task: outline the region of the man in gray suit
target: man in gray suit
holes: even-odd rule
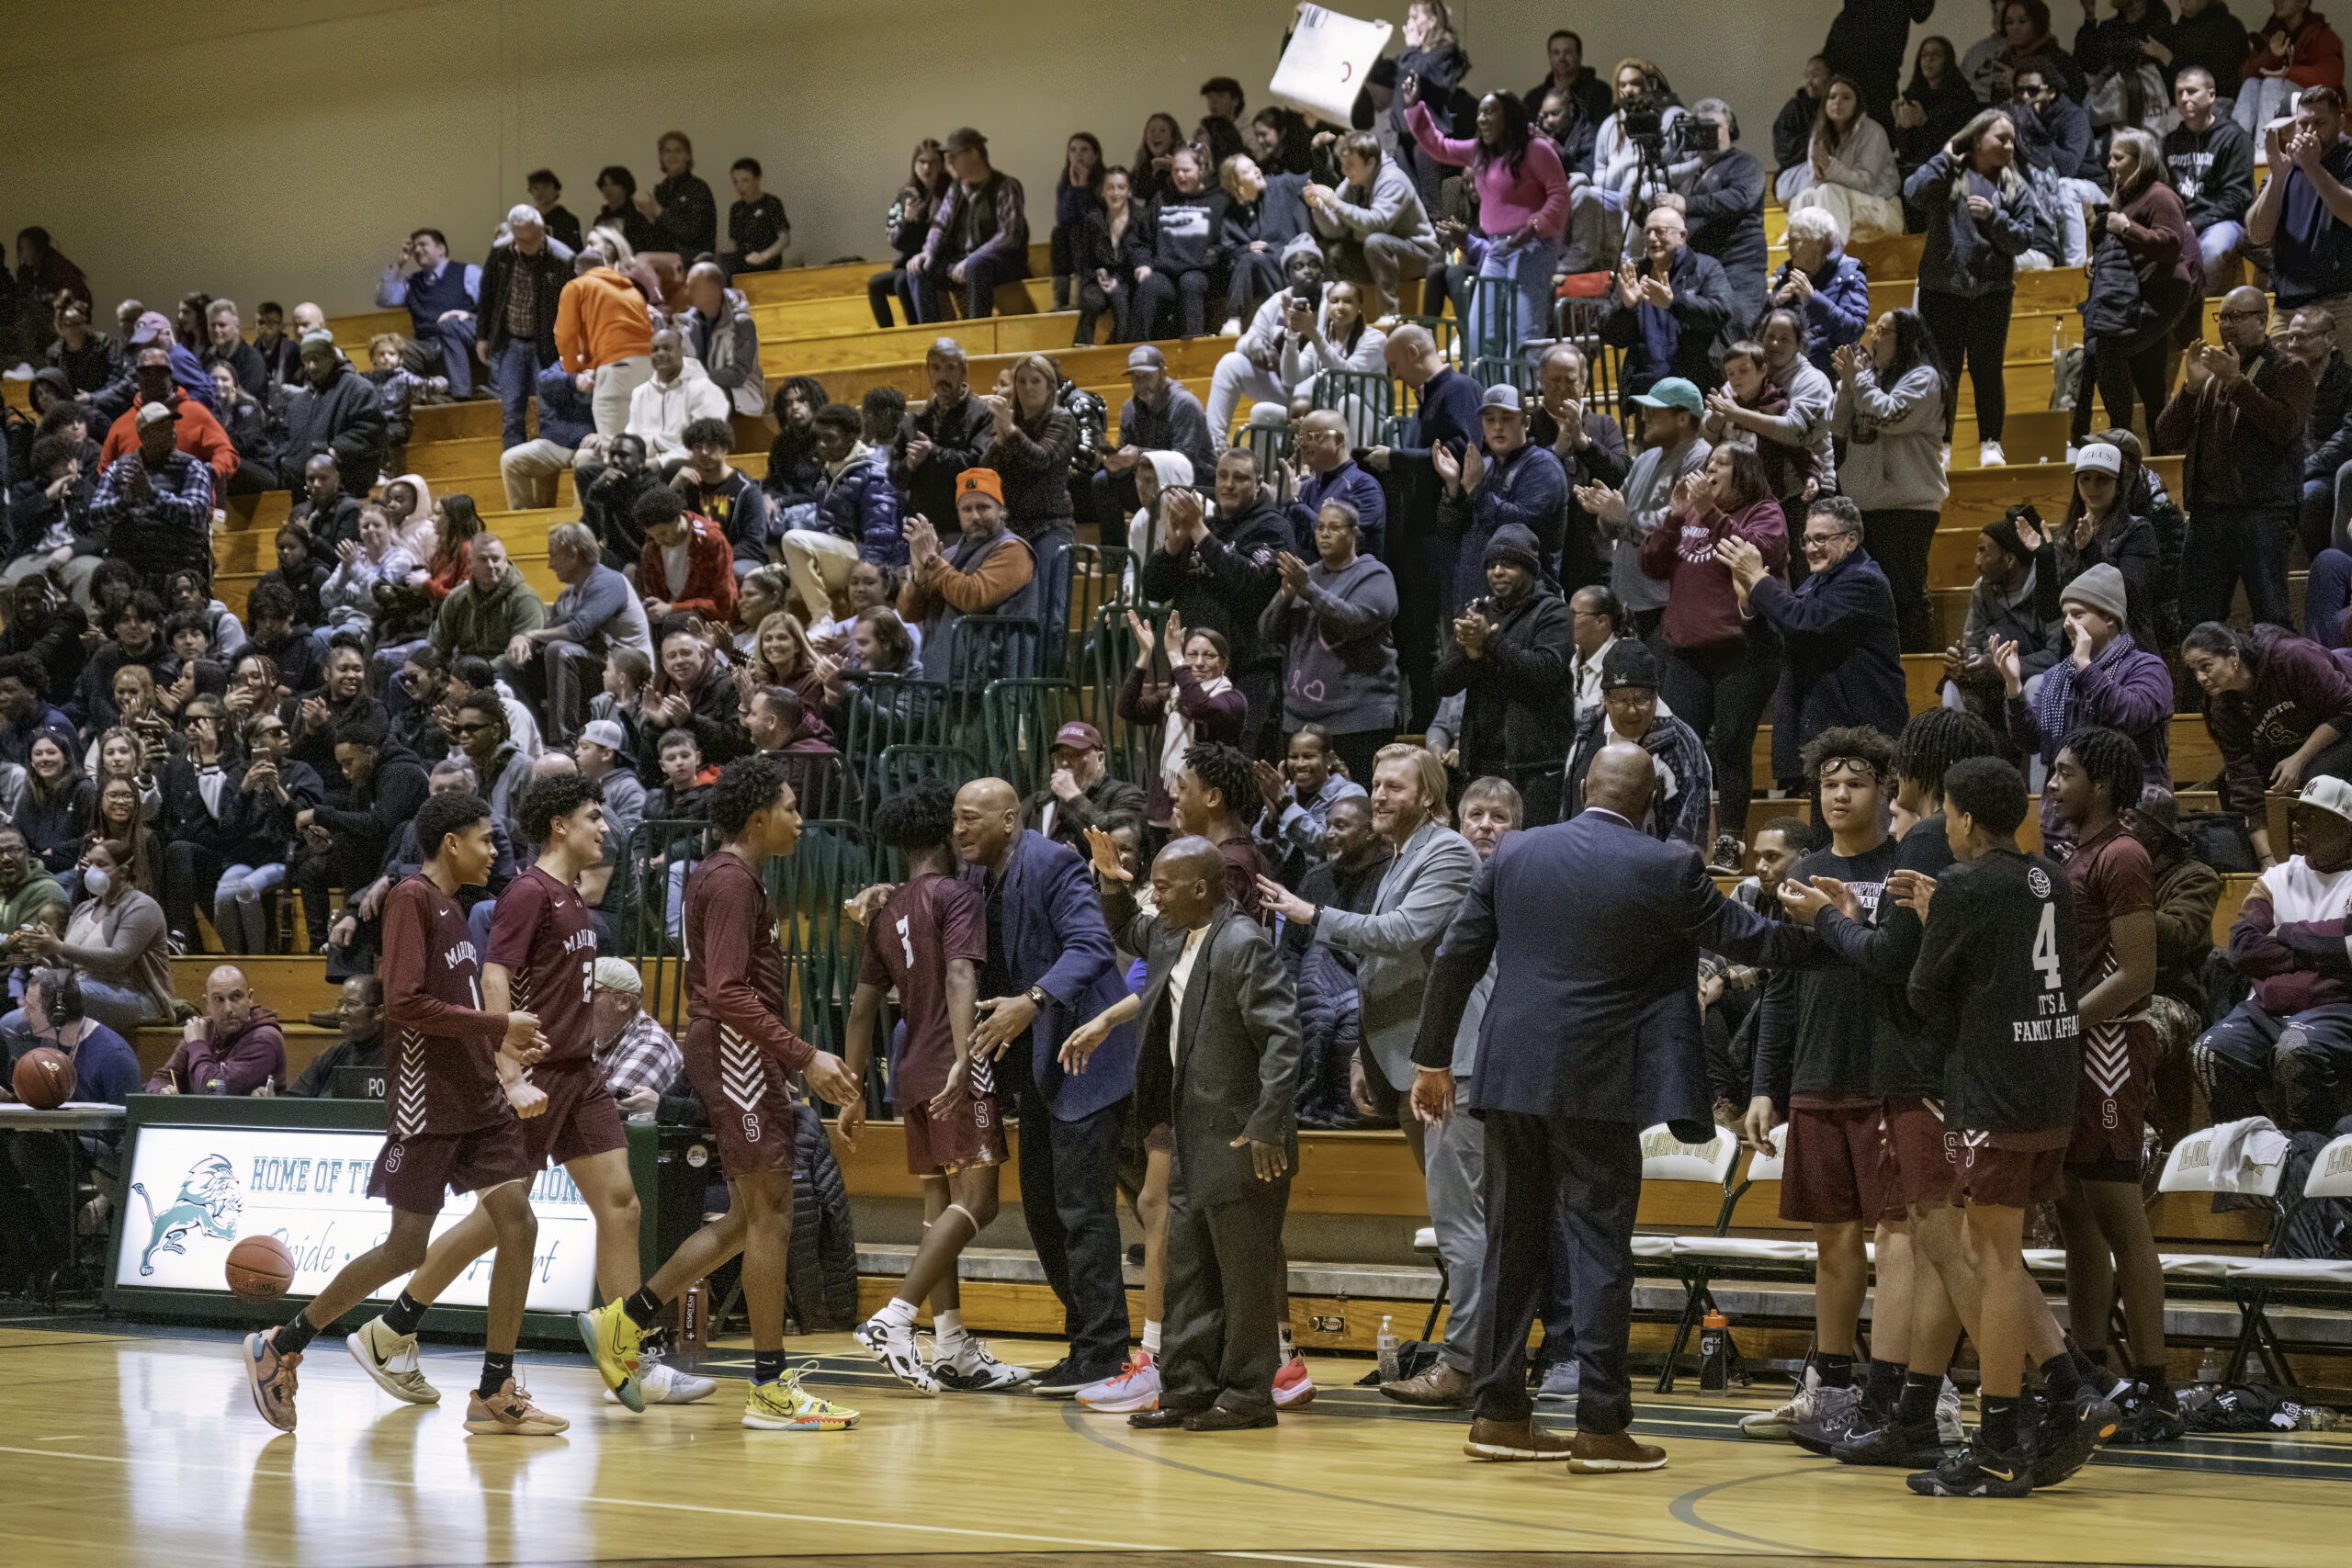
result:
[[[1627,1348],[1633,1290],[1632,1237],[1640,1187],[1640,1130],[1663,1121],[1677,1139],[1701,1143],[1713,1134],[1695,979],[1700,947],[1758,965],[1815,961],[1825,951],[1804,927],[1767,919],[1721,896],[1691,845],[1656,840],[1639,829],[1657,784],[1653,761],[1639,746],[1616,742],[1599,753],[1586,779],[1586,809],[1569,822],[1510,834],[1483,868],[1440,948],[1414,1049],[1413,1111],[1430,1123],[1456,1113],[1453,1065],[1456,1033],[1466,1005],[1490,964],[1512,979],[1489,997],[1465,1109],[1485,1121],[1487,1242],[1476,1359],[1474,1418],[1465,1450],[1475,1460],[1563,1460],[1580,1473],[1662,1469],[1664,1450],[1634,1441]],[[1553,1268],[1568,1268],[1580,1385],[1574,1440],[1535,1429],[1524,1374],[1525,1346]],[[1567,1258],[1555,1258],[1561,1207],[1566,1207]]]
[[[1296,1151],[1293,1107],[1301,1046],[1291,974],[1257,922],[1238,917],[1225,891],[1224,858],[1204,838],[1179,838],[1159,854],[1150,872],[1156,913],[1140,913],[1115,846],[1105,832],[1088,829],[1107,921],[1125,949],[1146,957],[1147,979],[1140,1001],[1143,1032],[1136,1066],[1137,1117],[1148,1124],[1159,1114],[1171,1122],[1175,1145],[1170,1176],[1166,1292],[1169,1335],[1161,1365],[1162,1393],[1157,1408],[1130,1415],[1133,1427],[1218,1431],[1275,1426],[1273,1386],[1287,1296],[1282,1235]]]
[[[1363,1090],[1355,1095],[1359,1109],[1368,1115],[1398,1113],[1417,1164],[1425,1164],[1424,1128],[1401,1104],[1414,1078],[1411,1053],[1422,1009],[1422,997],[1438,945],[1478,871],[1478,855],[1448,821],[1443,762],[1424,748],[1398,743],[1377,751],[1370,794],[1374,829],[1396,849],[1369,911],[1363,913],[1313,906],[1269,878],[1260,878],[1261,906],[1310,931],[1311,937],[1359,959],[1356,979],[1362,1000]]]

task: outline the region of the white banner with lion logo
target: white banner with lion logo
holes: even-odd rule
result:
[[[225,1260],[237,1239],[272,1235],[287,1246],[297,1268],[290,1294],[313,1295],[347,1260],[378,1246],[390,1232],[390,1209],[365,1190],[383,1138],[379,1133],[296,1129],[145,1127],[138,1136],[115,1275],[116,1285],[226,1292]],[[549,1313],[584,1311],[593,1302],[595,1235],[592,1217],[575,1186],[561,1169],[547,1169],[537,1179],[530,1196],[539,1224],[526,1308]],[[440,1298],[447,1305],[485,1306],[492,1258],[486,1252]],[[435,1223],[435,1235],[460,1221],[474,1206],[469,1196],[449,1198]],[[393,1299],[406,1277],[386,1285],[374,1299]]]

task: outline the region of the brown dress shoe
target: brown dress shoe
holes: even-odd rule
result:
[[[1278,1423],[1275,1410],[1271,1407],[1254,1411],[1241,1411],[1217,1405],[1184,1417],[1182,1424],[1185,1430],[1194,1432],[1231,1431],[1275,1427]]]
[[[1625,1432],[1604,1434],[1578,1431],[1570,1445],[1569,1468],[1575,1474],[1659,1470],[1667,1467],[1667,1453],[1660,1448],[1637,1442]]]
[[[1480,1461],[1565,1461],[1570,1459],[1571,1442],[1567,1438],[1536,1428],[1531,1416],[1515,1423],[1475,1417],[1464,1450],[1471,1459]]]
[[[1385,1397],[1411,1406],[1464,1407],[1471,1404],[1473,1384],[1467,1373],[1442,1359],[1416,1377],[1382,1383],[1379,1390]]]

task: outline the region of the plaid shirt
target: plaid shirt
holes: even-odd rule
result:
[[[640,1009],[613,1043],[595,1045],[593,1059],[606,1072],[609,1089],[616,1097],[639,1088],[652,1089],[657,1094],[665,1091],[677,1077],[683,1066],[682,1050],[668,1032]]]

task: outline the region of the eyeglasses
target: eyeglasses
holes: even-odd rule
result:
[[[2217,312],[2217,320],[2222,321],[2259,319],[2266,315],[2267,311],[2261,310],[2245,309],[2236,310],[2223,309]]]
[[[478,722],[472,723],[459,722],[453,727],[454,732],[460,735],[469,735],[496,728],[488,722]]]

